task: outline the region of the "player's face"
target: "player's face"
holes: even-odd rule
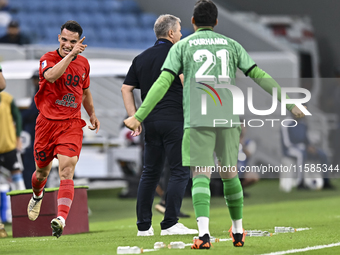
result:
[[[61,33],[62,34],[58,35],[58,41],[60,42],[59,53],[62,57],[64,57],[70,53],[75,45],[79,40],[79,35],[77,32],[73,32],[68,30],[64,28]]]
[[[178,42],[181,38],[182,37],[181,30],[181,26],[179,22],[177,22],[177,27],[175,32],[174,33],[173,39],[174,43]]]

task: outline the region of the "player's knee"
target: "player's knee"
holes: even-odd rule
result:
[[[59,173],[60,177],[61,180],[72,179],[73,179],[74,171],[74,167],[68,166],[64,166],[66,167],[61,168]]]
[[[37,180],[41,182],[42,181],[44,181],[47,177],[49,173],[49,171],[45,169],[38,169],[40,170],[36,170],[36,176]]]

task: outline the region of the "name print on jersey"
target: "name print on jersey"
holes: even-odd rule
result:
[[[64,95],[62,99],[62,100],[57,99],[55,103],[62,106],[68,107],[77,108],[78,103],[74,103],[75,99],[75,96],[71,93],[67,93],[69,94]]]
[[[194,45],[194,46],[201,45],[228,45],[228,41],[226,39],[220,38],[198,38],[200,39],[189,40],[189,43],[190,47]]]

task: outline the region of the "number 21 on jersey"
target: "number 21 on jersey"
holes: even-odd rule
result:
[[[219,82],[224,83],[230,83],[229,68],[229,53],[226,49],[222,49],[218,51],[214,54],[206,49],[200,49],[195,52],[193,56],[195,62],[204,62],[198,70],[195,75],[196,82],[208,81],[212,81],[216,83],[216,78]],[[220,67],[221,71],[217,78],[214,75],[209,75],[210,71],[216,67]],[[216,66],[216,55],[220,62]],[[205,61],[203,60],[205,56]]]

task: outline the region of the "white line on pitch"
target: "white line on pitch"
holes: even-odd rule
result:
[[[313,250],[315,250],[327,248],[338,246],[340,246],[340,242],[338,243],[334,243],[326,245],[321,245],[310,247],[303,248],[299,249],[294,249],[285,251],[281,251],[269,253],[261,254],[264,255],[281,255],[293,253],[303,252]]]

